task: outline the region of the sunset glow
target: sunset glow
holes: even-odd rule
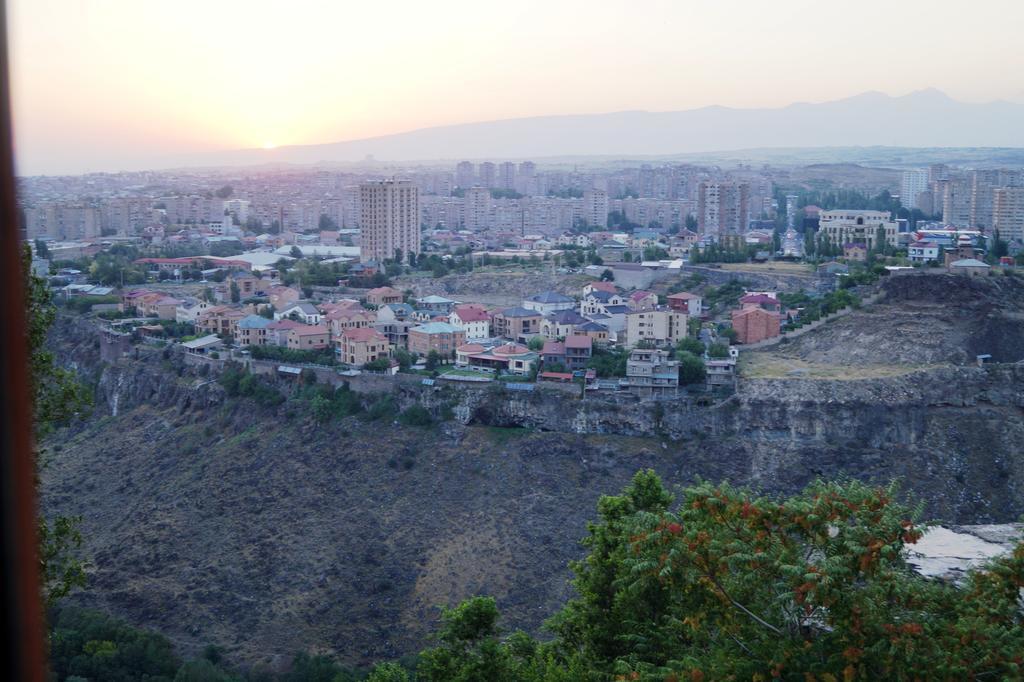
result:
[[[469,3],[297,3],[183,0],[176,2],[17,0],[9,4],[16,132],[20,166],[29,173],[143,167],[184,153],[340,141],[446,124],[546,114],[590,113],[632,109],[673,110],[718,104],[728,106],[782,106],[795,101],[826,101],[874,89],[897,95],[932,85],[964,101],[1019,98],[1024,85],[1003,76],[1024,72],[1024,54],[1013,31],[1024,22],[1024,3],[1008,0],[981,0],[968,12],[937,2],[865,0],[854,13],[846,7],[799,0],[721,3],[649,1],[627,5],[529,1],[504,6]],[[907,50],[896,41],[899,26],[911,26],[938,49]],[[778,49],[780,38],[793,49]],[[730,40],[720,39],[726,25]]]

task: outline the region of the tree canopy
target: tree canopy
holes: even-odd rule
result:
[[[923,535],[915,511],[896,501],[897,490],[853,481],[815,482],[799,494],[781,500],[724,484],[697,483],[672,496],[653,471],[640,471],[621,495],[600,498],[597,522],[589,524],[585,558],[571,564],[577,596],[546,623],[555,638],[542,644],[519,632],[502,639],[494,601],[478,597],[444,613],[438,646],[423,653],[419,679],[432,680],[762,680],[773,679],[830,682],[879,679],[1019,679],[1024,663],[1024,618],[1018,596],[1024,581],[1024,542],[1013,552],[969,573],[961,585],[920,576],[906,565],[905,549]]]

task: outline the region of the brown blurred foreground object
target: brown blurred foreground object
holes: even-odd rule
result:
[[[5,4],[0,1],[0,36],[4,37],[0,51],[0,236],[0,282],[0,294],[6,319],[0,328],[0,493],[3,603],[0,607],[4,619],[2,655],[0,662],[0,679],[39,682],[43,681],[43,623],[37,571],[36,511],[33,458],[31,443],[31,408],[21,267],[18,218],[16,204],[9,92],[9,70]]]

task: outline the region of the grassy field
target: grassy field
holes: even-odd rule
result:
[[[730,271],[760,273],[775,273],[801,275],[807,275],[813,273],[812,267],[804,263],[790,262],[772,262],[770,263],[724,263],[720,265],[722,270]]]
[[[927,368],[927,365],[889,364],[875,364],[839,365],[808,362],[796,359],[785,358],[759,353],[741,354],[738,370],[741,377],[751,379],[787,379],[853,380],[890,377],[904,375]]]

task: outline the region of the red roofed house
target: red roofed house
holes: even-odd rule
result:
[[[271,305],[275,310],[279,311],[296,302],[302,297],[301,292],[297,289],[285,286],[273,286],[269,292],[269,300]]]
[[[566,338],[564,342],[567,366],[573,370],[584,369],[592,357],[593,347],[593,339],[587,335],[571,335]]]
[[[466,340],[476,340],[490,338],[491,316],[483,306],[478,304],[461,304],[455,306],[446,321],[455,326],[464,329]]]
[[[290,332],[294,329],[304,326],[302,323],[288,319],[282,319],[273,322],[266,327],[266,339],[268,344],[280,346],[287,346]]]
[[[214,306],[200,313],[197,317],[195,324],[197,331],[234,337],[237,323],[248,315],[245,311],[229,306]]]
[[[373,305],[381,306],[393,303],[400,303],[404,300],[401,292],[391,287],[378,287],[368,291],[366,295],[366,302]]]
[[[631,294],[627,300],[627,306],[632,310],[642,310],[655,307],[658,303],[658,299],[657,295],[651,292],[642,290],[637,290]]]
[[[687,292],[681,292],[667,296],[667,301],[670,308],[677,311],[684,312],[690,317],[699,318],[702,312],[702,297],[698,295]]]
[[[296,350],[317,350],[329,347],[330,332],[327,327],[320,325],[299,325],[299,327],[291,329],[288,335],[287,343],[287,347]]]
[[[353,329],[363,329],[372,327],[376,321],[376,315],[373,311],[369,311],[361,308],[346,308],[344,309],[336,309],[328,313],[325,320],[329,323],[332,335],[336,339],[342,335],[346,330]]]
[[[594,291],[603,291],[607,293],[613,294],[617,292],[617,287],[613,282],[605,281],[596,281],[586,284],[583,288],[583,296],[586,296]]]
[[[177,313],[177,307],[184,302],[179,299],[161,295],[155,298],[144,296],[137,308],[144,316],[155,316],[160,319],[171,320],[175,320]]]
[[[780,302],[774,297],[758,293],[760,294],[749,294],[738,299],[742,309],[758,308],[770,311],[778,311],[780,308]]]
[[[361,366],[382,358],[387,359],[390,355],[390,346],[386,336],[372,328],[351,328],[345,330],[335,342],[342,361],[350,365]]]

